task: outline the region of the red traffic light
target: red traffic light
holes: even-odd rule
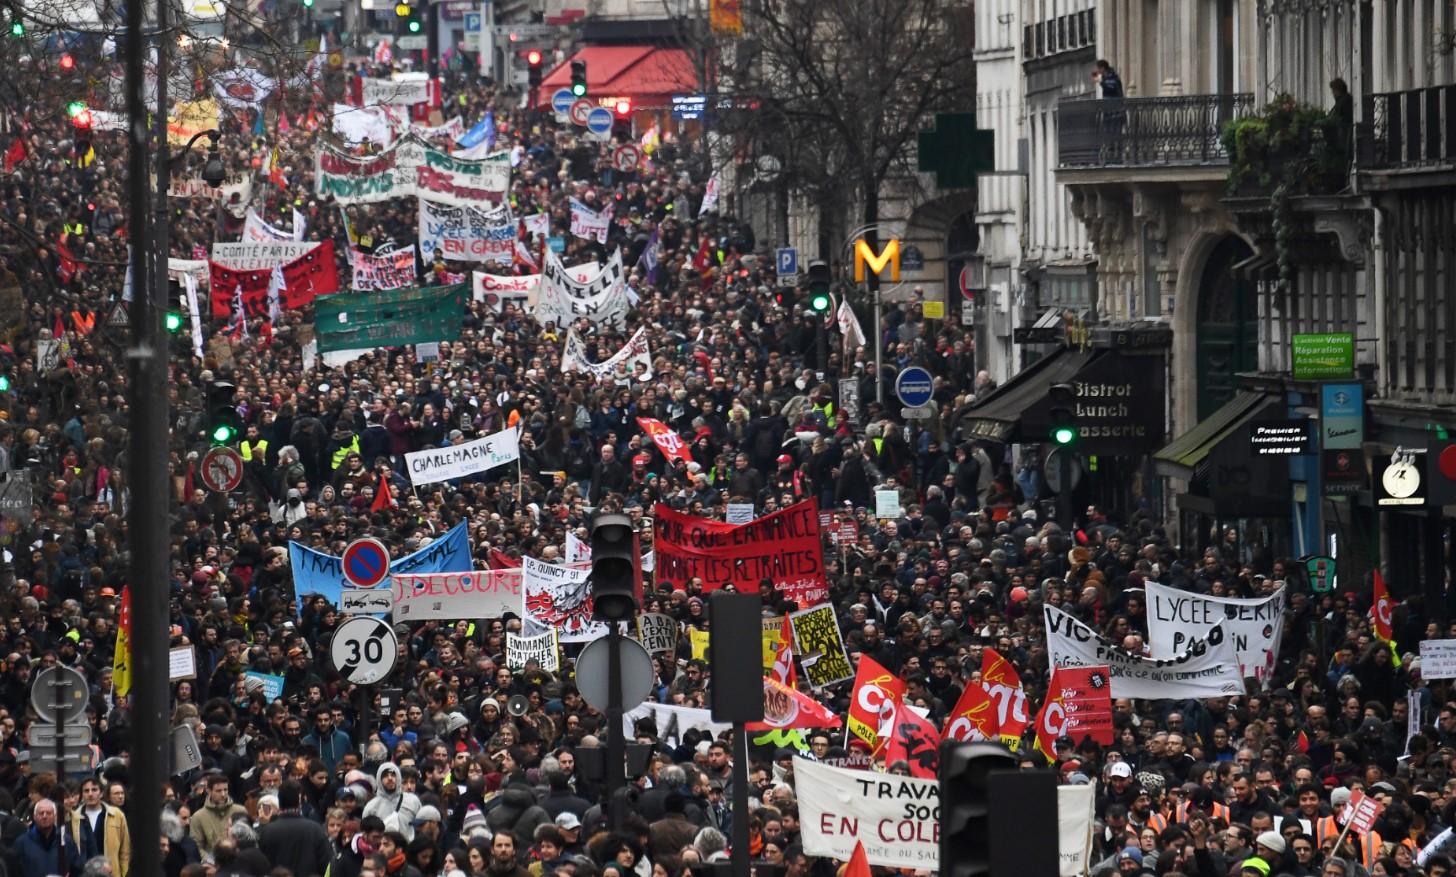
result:
[[[542,52],[537,49],[532,49],[526,52],[526,60],[529,66],[534,67],[541,65],[543,58]]]
[[[59,61],[59,65],[62,70],[71,71],[75,66],[75,61],[73,55],[66,53],[61,55]]]
[[[632,102],[630,98],[620,98],[616,100],[614,107],[615,112],[618,117],[626,117],[631,115],[632,109]]]
[[[89,129],[92,125],[93,120],[92,115],[89,109],[81,109],[72,119],[73,125],[79,129]]]

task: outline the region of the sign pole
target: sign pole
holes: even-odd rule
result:
[[[624,698],[621,665],[621,650],[622,634],[617,621],[608,621],[608,656],[609,660],[607,722],[607,761],[605,775],[608,798],[608,810],[611,828],[615,832],[621,832],[624,820],[622,792],[626,784],[625,771],[625,739],[622,723],[624,708]]]
[[[733,723],[734,744],[732,770],[733,793],[732,798],[733,819],[731,845],[734,877],[750,877],[750,858],[748,774],[748,742],[745,722],[737,721]]]

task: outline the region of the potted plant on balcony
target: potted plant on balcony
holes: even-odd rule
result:
[[[1303,104],[1290,95],[1281,93],[1269,101],[1259,113],[1226,123],[1220,137],[1231,162],[1227,186],[1231,197],[1268,197],[1273,221],[1281,285],[1287,286],[1295,276],[1292,257],[1293,218],[1290,197],[1334,192],[1343,187],[1349,160],[1348,145],[1341,136],[1338,120],[1321,108]]]

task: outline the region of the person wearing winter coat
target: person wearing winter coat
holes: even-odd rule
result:
[[[413,836],[412,821],[422,806],[418,796],[411,792],[405,791],[400,768],[394,762],[384,762],[376,772],[376,785],[375,796],[365,805],[363,816],[376,816],[384,821],[387,830],[400,832],[408,842]]]
[[[31,828],[15,841],[15,854],[21,865],[21,877],[48,877],[63,871],[65,877],[80,877],[84,863],[70,833],[57,823],[57,805],[51,799],[42,799],[33,806]]]
[[[226,775],[217,772],[207,778],[207,797],[204,807],[192,815],[189,832],[203,855],[211,854],[216,844],[227,836],[233,819],[238,815],[247,816],[246,808],[232,800],[229,790],[229,781]]]

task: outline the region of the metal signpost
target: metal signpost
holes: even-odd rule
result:
[[[369,687],[388,678],[393,671],[398,659],[398,640],[392,627],[384,621],[370,616],[361,615],[351,617],[339,626],[330,643],[330,656],[334,665],[346,682],[360,687],[361,699],[359,714],[361,738],[367,741],[369,736],[369,717],[371,710]]]

